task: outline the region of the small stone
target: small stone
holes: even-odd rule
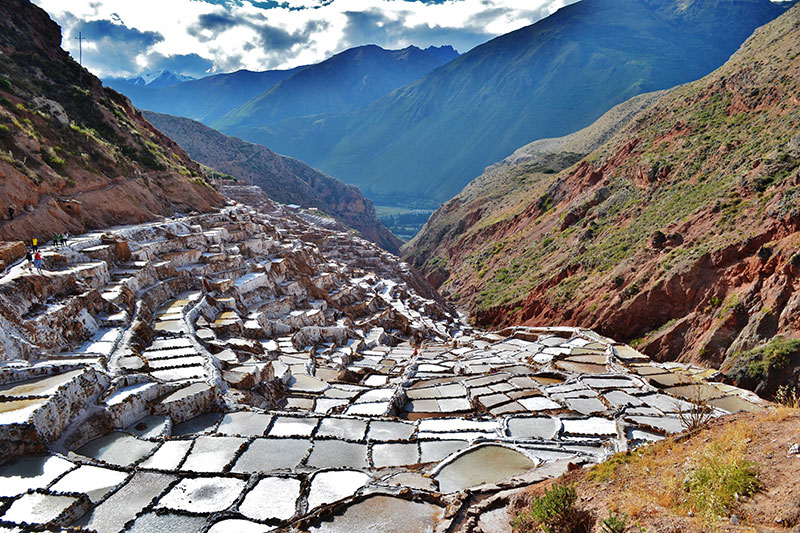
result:
[[[792,455],[796,455],[800,454],[800,444],[794,443],[796,444],[791,444],[789,448],[789,454]]]
[[[739,524],[739,520],[738,515],[735,515],[735,514],[730,517],[730,523],[733,525],[737,525]]]

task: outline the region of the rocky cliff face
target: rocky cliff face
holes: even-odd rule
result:
[[[25,0],[9,0],[0,6],[0,174],[0,207],[3,219],[10,219],[8,207],[15,209],[14,220],[5,220],[0,226],[0,239],[48,238],[58,232],[80,233],[86,229],[147,220],[179,211],[207,210],[222,203],[222,197],[206,184],[201,169],[173,142],[150,125],[124,96],[103,87],[99,80],[84,70],[60,48],[61,38],[60,28],[42,10]]]
[[[797,276],[800,271],[800,213],[797,202],[800,184],[800,6],[796,6],[771,23],[758,30],[724,66],[700,81],[676,88],[641,112],[607,143],[566,170],[556,173],[557,167],[530,168],[530,160],[505,166],[503,177],[523,185],[507,187],[499,198],[473,197],[468,213],[441,235],[447,242],[436,247],[439,236],[422,235],[409,250],[410,257],[482,324],[562,322],[592,327],[612,337],[636,341],[643,352],[660,359],[701,360],[725,368],[736,366],[739,353],[782,333],[792,337],[800,335],[800,296]],[[424,233],[433,231],[435,223],[461,207],[452,201],[437,214]],[[505,205],[506,209],[481,210],[490,200]],[[524,197],[509,202],[520,190]]]
[[[198,122],[188,119],[147,111],[144,116],[154,125],[173,139],[197,161],[249,183],[259,186],[275,201],[307,207],[316,207],[358,231],[366,238],[393,253],[399,253],[400,242],[376,217],[373,204],[354,186],[348,185],[313,168],[298,160],[280,155],[263,146],[246,142],[234,137],[229,137]]]

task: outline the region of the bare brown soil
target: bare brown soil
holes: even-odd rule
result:
[[[647,447],[645,453],[625,457],[606,480],[593,480],[591,469],[579,469],[568,473],[564,477],[534,486],[522,493],[512,505],[514,511],[524,508],[533,496],[542,494],[545,488],[557,482],[574,483],[578,496],[576,507],[592,514],[595,522],[592,531],[601,531],[602,521],[611,512],[628,515],[628,531],[669,532],[721,531],[744,532],[800,531],[800,455],[788,453],[791,446],[800,443],[800,410],[782,408],[758,414],[740,414],[715,420],[706,428],[673,437]],[[695,515],[686,503],[684,481],[702,456],[715,444],[755,464],[760,490],[750,498],[742,498],[726,516],[711,520]]]

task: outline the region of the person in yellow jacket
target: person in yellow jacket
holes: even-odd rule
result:
[[[32,247],[34,252],[38,251],[38,239],[35,237],[33,237],[32,240]]]

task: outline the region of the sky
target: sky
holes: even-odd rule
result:
[[[99,77],[129,77],[164,69],[195,77],[244,69],[258,71],[290,68],[319,62],[345,49],[373,43],[388,49],[450,45],[462,53],[492,38],[536,22],[575,0],[177,0],[32,0],[62,26],[62,47],[78,60],[78,32],[83,34],[83,65]]]

